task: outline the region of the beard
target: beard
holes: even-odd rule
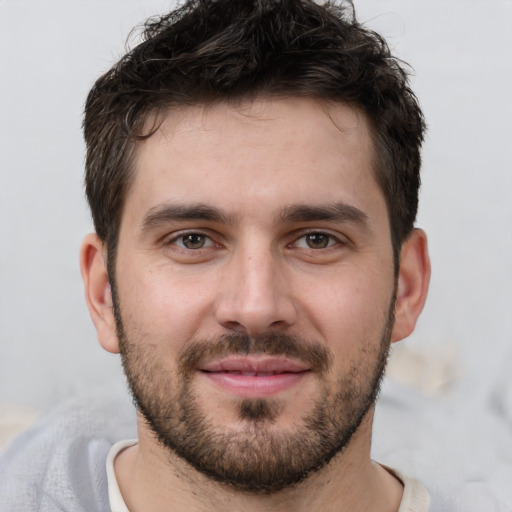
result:
[[[294,336],[276,333],[253,337],[238,333],[221,336],[215,339],[190,341],[178,357],[174,371],[147,347],[147,340],[133,329],[131,333],[126,332],[118,300],[113,292],[115,318],[123,366],[136,407],[162,446],[169,450],[170,457],[177,455],[202,474],[237,491],[255,494],[272,494],[297,484],[326,465],[348,445],[377,398],[388,357],[394,316],[394,297],[379,340],[361,340],[363,360],[353,364],[348,372],[329,381],[328,377],[333,365],[333,355],[323,345]],[[310,411],[290,428],[278,427],[279,416],[287,404],[278,398],[241,398],[234,401],[238,422],[231,428],[216,424],[214,415],[204,410],[194,384],[199,362],[206,358],[223,357],[232,354],[263,354],[296,358],[307,364],[319,382],[319,389]]]

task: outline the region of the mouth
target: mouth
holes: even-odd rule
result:
[[[269,397],[278,394],[295,386],[311,372],[310,368],[301,362],[286,358],[274,357],[243,357],[237,356],[209,362],[200,366],[199,371],[208,380],[222,390],[243,398]]]

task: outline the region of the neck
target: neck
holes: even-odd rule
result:
[[[124,450],[115,460],[115,472],[122,494],[130,512],[146,512],[186,510],[190,512],[214,512],[227,510],[262,511],[289,511],[356,512],[370,510],[378,512],[396,512],[399,507],[403,490],[402,485],[395,477],[370,459],[371,431],[374,410],[370,410],[350,442],[330,463],[295,486],[273,494],[261,495],[238,492],[227,486],[214,481],[200,473],[184,461],[160,445],[143,421],[139,419],[139,444]]]

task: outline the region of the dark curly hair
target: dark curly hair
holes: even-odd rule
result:
[[[86,163],[86,192],[97,234],[107,245],[110,265],[115,256],[124,201],[133,178],[132,158],[138,141],[151,136],[155,129],[144,134],[143,129],[149,117],[177,106],[245,99],[258,95],[277,96],[305,96],[349,104],[365,111],[370,122],[376,151],[375,175],[387,201],[396,268],[401,245],[413,229],[418,202],[420,150],[425,128],[424,119],[402,63],[394,58],[382,36],[358,24],[351,2],[319,4],[311,0],[190,0],[174,11],[164,16],[149,19],[144,26],[143,42],[134,48],[96,82],[88,96],[85,107],[84,134],[87,148]]]

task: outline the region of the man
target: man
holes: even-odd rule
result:
[[[430,269],[425,233],[414,227],[418,199],[420,150],[424,129],[423,118],[405,73],[380,37],[357,24],[349,7],[294,0],[220,0],[189,2],[176,11],[145,24],[145,40],[96,82],[86,101],[84,128],[87,147],[86,188],[96,232],[83,240],[81,263],[87,302],[103,349],[120,354],[138,412],[138,439],[114,443],[105,459],[95,455],[93,465],[106,465],[107,482],[91,484],[95,508],[135,512],[187,510],[427,511],[429,496],[419,482],[370,460],[373,411],[391,343],[410,335],[426,299]],[[78,492],[69,499],[69,510],[85,509]]]

